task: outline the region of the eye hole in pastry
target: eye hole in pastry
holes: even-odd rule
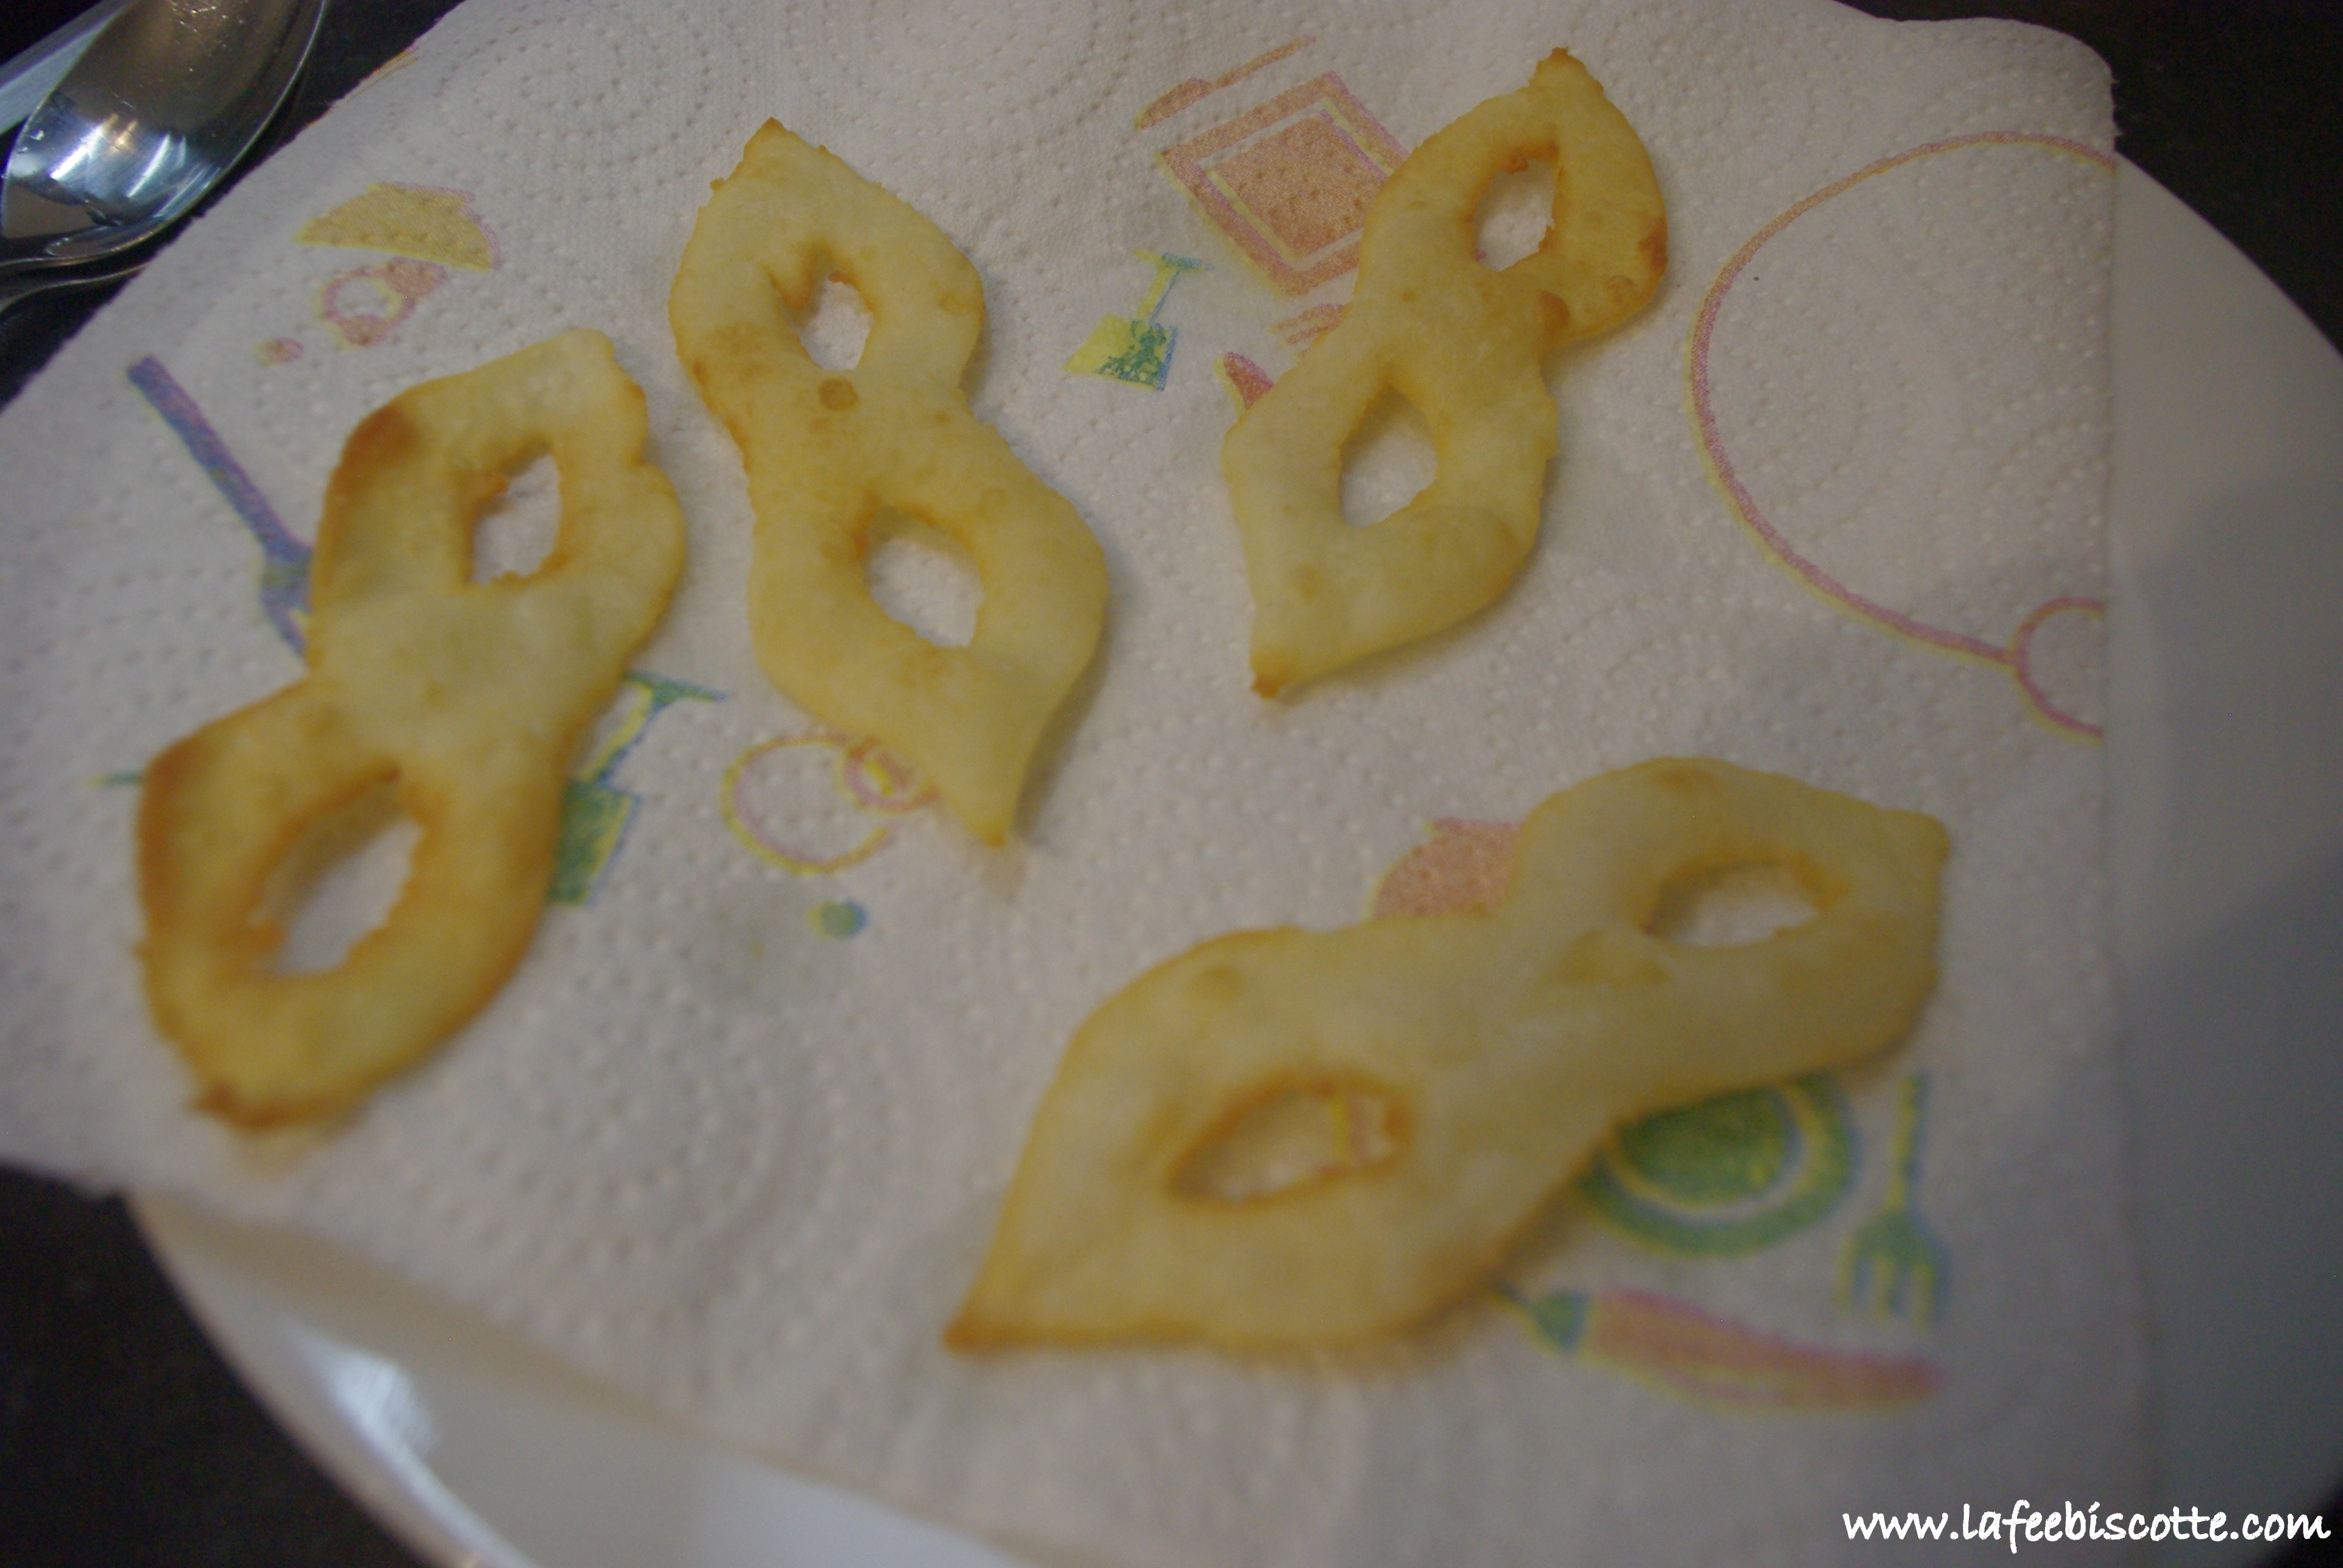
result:
[[[970,554],[950,533],[882,504],[866,535],[865,579],[873,599],[889,617],[936,647],[963,647],[971,641],[985,590]]]
[[[271,960],[271,971],[282,975],[325,973],[338,967],[357,942],[383,924],[405,886],[420,828],[397,803],[396,779],[387,776],[305,832],[273,869],[257,916],[283,931],[283,940]]]
[[[1650,934],[1682,946],[1700,948],[1745,946],[1809,921],[1819,912],[1824,901],[1809,879],[1787,862],[1774,860],[1698,868],[1680,873],[1667,883],[1644,929]]]
[[[1354,1079],[1277,1087],[1240,1104],[1181,1161],[1172,1180],[1172,1190],[1182,1196],[1213,1202],[1238,1203],[1272,1199],[1385,1166],[1403,1153],[1409,1131],[1405,1105],[1397,1096],[1373,1082]]]
[[[1499,271],[1538,250],[1551,228],[1556,188],[1556,166],[1551,158],[1531,160],[1521,170],[1498,174],[1490,183],[1475,210],[1474,229],[1477,253],[1483,265]]]
[[[841,274],[827,277],[817,288],[807,308],[796,314],[794,324],[807,354],[824,369],[848,372],[858,367],[873,321],[872,314],[860,291]]]
[[[503,489],[473,521],[471,581],[481,584],[501,578],[523,578],[536,572],[554,548],[558,533],[560,514],[558,467],[550,455],[542,453],[510,473]]]
[[[1420,410],[1394,389],[1386,388],[1343,446],[1340,507],[1344,521],[1354,527],[1369,527],[1407,506],[1433,482],[1438,467],[1428,423]]]

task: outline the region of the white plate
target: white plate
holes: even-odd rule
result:
[[[2111,747],[2117,931],[2140,1231],[2162,1390],[2162,1496],[2125,1504],[2263,1512],[2316,1505],[2343,1469],[2343,1146],[2331,1120],[2343,1098],[2343,359],[2247,261],[2162,188],[2126,164],[2117,185]],[[877,1563],[944,1568],[1009,1564],[998,1553],[775,1469],[664,1422],[446,1308],[304,1239],[236,1231],[150,1197],[137,1214],[181,1292],[246,1378],[330,1472],[425,1556],[447,1563],[552,1568],[839,1568]],[[2245,1560],[2242,1545],[2191,1549],[2190,1563]]]

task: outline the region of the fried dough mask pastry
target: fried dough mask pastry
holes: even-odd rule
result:
[[[1242,537],[1255,608],[1252,657],[1256,689],[1263,697],[1456,624],[1497,599],[1517,577],[1539,533],[1547,465],[1557,448],[1557,412],[1542,370],[1548,352],[1619,324],[1650,299],[1666,266],[1664,202],[1638,136],[1581,65],[1556,50],[1520,91],[1485,102],[1424,142],[1383,186],[1366,219],[1355,291],[1341,319],[1242,416],[1225,438],[1221,463]],[[1340,508],[1344,445],[1387,389],[1406,399],[1426,420],[1438,465],[1432,484],[1405,507],[1365,528],[1347,524]],[[1500,271],[1475,258],[1475,209],[1493,177],[1544,158],[1557,169],[1552,225],[1538,250]]]
[[[1499,908],[1381,920],[1337,931],[1253,930],[1211,940],[1144,975],[1096,1011],[1078,1031],[1041,1104],[979,1279],[945,1339],[957,1349],[1126,1340],[1192,1340],[1238,1351],[1320,1345],[1403,1330],[1456,1302],[1502,1263],[1523,1230],[1616,1124],[1657,1110],[1815,1070],[1872,1054],[1906,1032],[1932,986],[1944,830],[1933,820],[1707,759],[1662,759],[1588,781],[1547,799],[1523,827],[1508,892]],[[1806,921],[1739,947],[1684,947],[1649,930],[1665,899],[1691,880],[1756,865],[1788,872],[1815,909]],[[1292,1134],[1312,1110],[1335,1117],[1342,1135],[1297,1164]],[[1252,1158],[1247,1144],[1286,1146],[1282,1171]]]
[[[328,486],[312,568],[304,679],[172,745],[146,771],[138,827],[146,986],[154,1017],[200,1080],[202,1108],[249,1128],[333,1114],[428,1053],[494,997],[532,939],[555,864],[567,779],[580,742],[664,610],[683,562],[684,520],[669,481],[644,459],[645,403],[599,333],[577,330],[468,373],[411,387],[357,427]],[[405,887],[386,920],[325,973],[278,974],[271,967],[286,936],[273,906],[279,873],[327,826],[387,786],[420,829]],[[472,582],[472,523],[516,470],[549,451],[560,473],[560,527],[550,554],[527,577]]]
[[[763,670],[789,699],[835,728],[879,740],[915,764],[969,830],[992,845],[1008,836],[1031,758],[1051,717],[1090,662],[1101,628],[1108,585],[1102,554],[1077,513],[1021,465],[1004,440],[970,414],[960,387],[983,324],[980,277],[934,224],[829,154],[769,121],[700,214],[670,293],[670,319],[683,363],[742,451],[756,523],[749,598],[752,639]],[[888,616],[870,597],[863,567],[882,505],[943,531],[969,552],[985,593],[966,647],[937,647]],[[852,370],[826,370],[808,355],[791,321],[830,276],[852,283],[873,318],[860,362]]]

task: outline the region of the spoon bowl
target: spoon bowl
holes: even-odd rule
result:
[[[135,0],[99,35],[20,129],[0,185],[0,275],[91,261],[136,245],[182,216],[247,152],[289,91],[314,42],[325,0]]]

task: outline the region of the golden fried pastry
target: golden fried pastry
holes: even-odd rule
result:
[[[146,769],[138,826],[146,987],[155,1019],[199,1078],[203,1108],[249,1128],[340,1111],[435,1049],[493,998],[528,947],[546,899],[560,831],[565,784],[580,742],[662,613],[681,569],[684,522],[668,479],[644,459],[645,403],[599,333],[575,331],[472,371],[412,387],[365,419],[352,434],[328,487],[311,573],[306,677],[283,691],[208,725],[168,749]],[[352,809],[387,792],[420,829],[405,889],[387,919],[325,973],[279,973],[281,871]],[[560,532],[542,566],[523,578],[472,582],[472,524],[513,473],[548,451],[560,472]]]
[[[1626,320],[1653,296],[1666,265],[1666,224],[1661,196],[1643,144],[1582,65],[1556,50],[1520,91],[1485,102],[1424,142],[1382,188],[1367,218],[1354,296],[1339,320],[1241,418],[1225,439],[1221,461],[1242,541],[1255,608],[1252,657],[1256,689],[1265,696],[1454,625],[1499,598],[1520,573],[1540,529],[1547,466],[1557,449],[1557,411],[1543,377],[1549,352]],[[1387,391],[1396,392],[1424,417],[1438,463],[1433,483],[1404,508],[1364,528],[1346,523],[1340,504],[1345,443]],[[1544,158],[1557,169],[1552,225],[1538,250],[1499,271],[1476,259],[1475,210],[1493,177]]]
[[[1099,546],[1072,508],[1026,468],[998,434],[971,416],[960,386],[984,321],[981,286],[974,270],[934,225],[830,154],[769,121],[703,209],[670,292],[670,318],[679,352],[706,401],[740,446],[756,522],[748,608],[757,656],[768,677],[794,701],[838,729],[876,739],[916,766],[971,833],[996,845],[1009,834],[1031,759],[1050,719],[1091,660],[1102,624],[1108,581]],[[937,647],[890,617],[870,597],[863,566],[883,506],[943,531],[968,551],[985,593],[966,647]],[[873,317],[860,362],[853,369],[826,370],[806,352],[792,322],[830,276],[852,283]]]
[[[1549,799],[1523,824],[1506,897],[1496,909],[1382,919],[1342,930],[1252,930],[1209,941],[1140,977],[1081,1025],[1042,1101],[980,1273],[946,1338],[956,1348],[1129,1340],[1192,1340],[1232,1350],[1322,1345],[1406,1329],[1453,1303],[1490,1278],[1526,1228],[1616,1124],[1659,1110],[1865,1058],[1905,1035],[1932,987],[1944,831],[1935,820],[1707,759],[1661,759],[1590,780]],[[1690,881],[1760,865],[1788,873],[1815,909],[1804,922],[1741,946],[1686,947],[1653,932],[1670,894]]]

